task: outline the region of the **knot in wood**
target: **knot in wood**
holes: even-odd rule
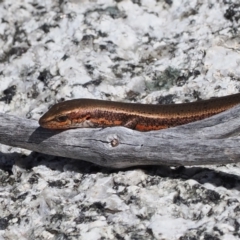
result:
[[[118,146],[119,144],[119,140],[115,138],[111,140],[111,146],[114,147]]]

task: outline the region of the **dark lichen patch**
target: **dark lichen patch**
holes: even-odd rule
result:
[[[37,184],[40,176],[38,175],[40,174],[34,174],[29,178],[28,182],[31,184]]]
[[[127,97],[128,100],[132,101],[136,101],[137,97],[141,94],[139,92],[133,91],[131,90],[126,93]]]
[[[61,189],[65,187],[66,187],[66,186],[68,183],[68,181],[65,181],[58,180],[54,181],[49,181],[48,183],[49,187],[57,188]]]
[[[85,63],[85,68],[87,72],[91,75],[92,75],[95,69],[96,68],[92,65],[88,63],[86,65]]]
[[[212,204],[214,205],[219,203],[221,198],[220,194],[217,192],[212,190],[206,189],[201,186],[197,184],[193,186],[189,186],[188,184],[185,184],[185,188],[184,190],[176,188],[176,189],[178,192],[178,193],[174,198],[173,203],[179,205],[183,204],[189,206],[192,204],[202,203],[205,204]]]
[[[15,55],[17,57],[21,56],[25,53],[27,52],[28,48],[24,47],[12,47],[8,52],[7,54],[4,54],[9,57]]]
[[[19,24],[15,24],[15,30],[13,35],[12,38],[11,44],[6,45],[8,46],[0,56],[0,63],[7,62],[5,61],[9,61],[12,59],[17,58],[21,56],[28,51],[30,44],[28,41],[26,32],[22,28],[17,25]],[[6,35],[2,38],[6,41],[8,40],[7,35]],[[3,38],[6,37],[6,39]]]
[[[179,240],[196,240],[200,239],[209,240],[220,240],[222,235],[218,232],[213,231],[215,232],[211,233],[206,233],[207,229],[205,227],[201,226],[191,229],[189,229],[184,235],[179,238]]]
[[[64,61],[69,58],[69,55],[65,54],[64,55],[61,59]]]
[[[196,99],[198,101],[202,100],[201,96],[200,98],[201,93],[199,91],[193,90],[193,94],[192,94],[195,100]]]
[[[96,220],[96,216],[88,216],[81,212],[78,217],[77,216],[74,220],[77,224],[86,223],[90,223]]]
[[[4,101],[4,102],[9,104],[9,102],[10,104],[12,100],[15,95],[16,95],[17,89],[16,85],[13,85],[3,91],[3,95],[0,99],[0,101]]]
[[[240,4],[236,4],[231,2],[232,1],[227,2],[226,0],[226,5],[229,5],[227,9],[225,10],[224,17],[228,20],[232,22],[238,22],[240,18]]]
[[[89,35],[84,35],[81,40],[81,45],[87,47],[88,46],[92,46],[93,42],[95,38],[95,36],[91,34],[87,34]]]
[[[52,215],[50,219],[51,223],[56,224],[57,222],[61,222],[63,220],[64,216],[63,214],[57,213],[53,215]]]
[[[9,184],[9,179],[10,175],[8,171],[3,171],[5,170],[0,169],[0,186],[3,187],[4,187]]]
[[[40,29],[44,31],[44,33],[49,33],[51,28],[55,28],[60,26],[57,24],[52,25],[44,23],[41,27],[40,25]]]
[[[170,94],[166,96],[160,96],[157,100],[158,103],[161,104],[173,104],[174,102],[175,95],[171,94]]]
[[[28,192],[26,192],[22,194],[17,197],[17,200],[25,200],[28,195]]]
[[[91,208],[98,212],[100,211],[100,212],[104,211],[104,210],[106,207],[106,203],[102,202],[98,202],[100,201],[96,202],[95,202],[88,207]]]
[[[133,3],[138,5],[141,6],[142,6],[141,1],[142,0],[132,0]]]
[[[8,224],[9,220],[5,218],[0,218],[0,230],[4,230],[7,229],[7,228],[9,224],[9,222]]]
[[[176,85],[176,81],[181,74],[180,70],[174,68],[170,66],[163,71],[155,71],[151,83],[147,83],[146,85],[149,90],[164,89],[164,88],[168,89],[175,85]]]
[[[40,94],[38,89],[37,84],[34,84],[31,89],[27,92],[27,97],[32,99],[36,99],[39,95]]]
[[[139,65],[128,63],[122,62],[120,63],[121,62],[117,63],[111,67],[113,72],[117,78],[123,78],[125,76],[130,76],[130,78],[132,78],[136,76],[141,76],[141,75],[143,72],[144,68],[143,66],[139,64]]]
[[[87,11],[85,14],[86,19],[88,19],[91,15],[92,14],[97,12],[100,16],[98,17],[103,17],[101,16],[107,15],[114,19],[122,18],[126,18],[126,13],[125,15],[124,11],[119,10],[117,6],[110,6],[112,7],[102,8],[95,8],[97,9]]]
[[[111,53],[116,53],[117,45],[115,44],[111,41],[107,41],[99,45],[100,52],[101,51],[105,51]]]
[[[114,232],[114,235],[117,240],[125,240],[125,237],[118,233]],[[117,0],[119,2],[123,0]]]
[[[53,75],[51,74],[49,70],[45,69],[44,70],[40,72],[38,77],[37,79],[44,83],[46,86],[48,82],[51,78],[52,80]]]
[[[188,79],[187,76],[179,76],[176,80],[176,86],[180,87],[185,85]]]
[[[171,0],[165,0],[165,1],[170,7],[172,5],[173,1]]]
[[[90,85],[97,86],[101,84],[102,80],[100,77],[99,79],[93,80],[86,83],[82,85],[84,88],[88,87]]]

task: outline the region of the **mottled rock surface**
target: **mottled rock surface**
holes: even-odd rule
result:
[[[240,47],[239,28],[240,8],[237,0],[233,1],[147,0],[90,1],[84,0],[49,1],[31,0],[14,1],[10,0],[0,0],[0,111],[25,118],[38,119],[52,104],[64,100],[76,98],[91,98],[148,103],[176,103],[232,94],[239,92],[240,68]],[[239,164],[201,167],[145,167],[120,170],[105,169],[85,162],[34,153],[21,149],[0,145],[0,239],[149,239],[223,239],[228,240],[240,238],[240,175]]]

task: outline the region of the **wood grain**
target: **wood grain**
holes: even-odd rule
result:
[[[114,168],[122,168],[141,165],[170,165],[174,166],[185,165],[222,164],[240,162],[240,107],[239,105],[227,111],[207,119],[173,128],[158,131],[146,132],[140,132],[122,127],[115,127],[102,129],[80,128],[63,131],[55,130],[49,130],[39,127],[37,121],[29,120],[6,114],[0,114],[1,125],[0,128],[0,143],[16,147],[23,148],[42,153],[83,160],[103,166]]]

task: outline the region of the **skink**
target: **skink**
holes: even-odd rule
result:
[[[67,129],[74,128],[97,127],[122,126],[141,131],[159,130],[184,124],[203,119],[224,111],[240,103],[240,93],[232,95],[189,103],[177,104],[160,105],[128,103],[88,99],[80,99],[70,100],[58,103],[53,106],[40,118],[39,123],[41,127],[51,129]]]

